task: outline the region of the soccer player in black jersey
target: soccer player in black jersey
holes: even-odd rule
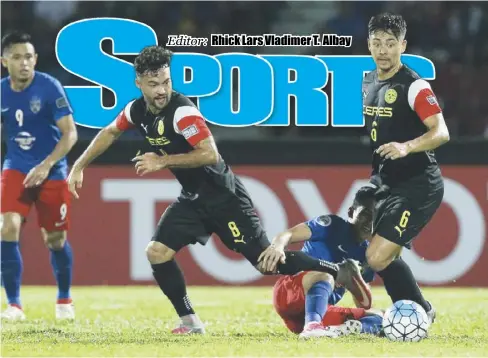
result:
[[[381,14],[371,18],[368,27],[368,48],[376,64],[376,69],[365,76],[362,87],[363,95],[363,112],[369,134],[372,151],[372,173],[371,182],[378,187],[377,194],[378,203],[375,212],[373,228],[374,235],[367,252],[368,265],[382,277],[385,287],[393,302],[402,299],[410,299],[420,304],[427,312],[432,322],[436,313],[431,304],[424,299],[409,267],[400,256],[403,247],[410,248],[411,243],[432,218],[442,202],[444,191],[443,179],[433,151],[449,140],[449,134],[440,106],[429,84],[401,62],[401,54],[406,50],[406,23],[400,15]]]
[[[70,191],[78,198],[76,190],[80,188],[83,180],[83,169],[94,159],[108,148],[124,131],[132,128],[139,131],[148,145],[149,151],[134,158],[136,173],[142,175],[168,168],[182,185],[181,195],[162,215],[154,235],[146,250],[147,257],[152,267],[154,276],[161,289],[171,302],[181,319],[181,325],[172,332],[176,334],[204,333],[204,326],[194,311],[188,298],[183,274],[174,259],[175,254],[186,245],[198,243],[205,245],[212,233],[216,233],[228,248],[240,253],[254,266],[263,273],[293,274],[303,271],[317,271],[330,273],[337,283],[346,287],[359,302],[367,301],[368,288],[361,275],[360,269],[356,262],[349,260],[338,265],[313,258],[301,251],[284,251],[270,243],[257,215],[251,199],[241,181],[237,178],[218,152],[215,142],[198,108],[185,96],[172,90],[170,67],[171,52],[159,46],[151,46],[143,50],[135,60],[136,82],[143,95],[139,98],[129,102],[112,123],[100,131],[87,149],[74,164],[68,180]],[[273,260],[260,258],[261,253],[280,252],[278,265]]]

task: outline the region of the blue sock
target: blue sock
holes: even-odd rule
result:
[[[305,298],[305,324],[315,321],[316,322],[321,322],[324,315],[325,315],[329,298],[333,290],[331,284],[325,281],[321,281],[314,284],[308,291]]]
[[[18,242],[1,241],[1,271],[2,281],[5,288],[8,304],[13,304],[21,306],[20,295],[21,276],[23,269],[23,264]]]
[[[56,250],[50,249],[51,253],[51,263],[58,287],[58,294],[57,299],[70,299],[70,291],[72,275],[72,260],[73,262],[71,246],[67,240],[66,240],[62,249],[60,250]]]
[[[382,317],[379,315],[373,315],[371,316],[366,316],[362,318],[359,320],[362,324],[361,334],[362,333],[367,333],[375,335],[379,334],[382,328]]]

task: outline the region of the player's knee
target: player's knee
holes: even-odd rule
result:
[[[380,253],[376,251],[370,250],[368,249],[366,252],[366,258],[368,265],[373,271],[378,272],[383,270],[388,266],[389,262],[389,260]]]
[[[17,219],[8,215],[4,215],[2,219],[1,234],[1,241],[19,241],[21,224],[21,218]]]
[[[59,231],[47,232],[44,230],[42,230],[43,232],[44,241],[47,247],[53,250],[61,250],[63,247],[65,243],[66,239],[66,231]]]
[[[148,260],[151,264],[158,264],[167,262],[173,259],[176,252],[165,245],[159,242],[155,241],[151,241],[146,248],[146,253]]]
[[[333,276],[327,273],[323,272],[318,272],[312,271],[314,272],[309,272],[305,274],[302,280],[302,284],[304,292],[307,292],[315,283],[324,281],[330,283],[330,284],[333,288],[335,283]]]

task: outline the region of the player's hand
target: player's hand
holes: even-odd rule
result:
[[[135,166],[136,172],[140,176],[163,169],[165,165],[164,157],[158,155],[158,154],[150,152],[151,153],[146,153],[142,155],[139,155],[132,159],[133,162],[136,162]]]
[[[285,253],[283,247],[272,244],[266,248],[261,254],[258,259],[258,267],[261,272],[275,272],[278,262],[285,263],[286,258]]]
[[[380,146],[376,151],[381,157],[385,157],[387,159],[395,160],[407,156],[409,153],[409,147],[405,144],[403,143],[391,142]]]
[[[38,186],[42,184],[46,179],[47,178],[52,167],[47,163],[42,162],[38,165],[30,170],[23,182],[23,184],[26,188],[30,188]]]
[[[79,199],[79,195],[77,193],[76,189],[80,189],[82,188],[83,180],[83,170],[78,170],[80,169],[73,168],[70,173],[67,180],[69,190],[73,196],[77,199]]]

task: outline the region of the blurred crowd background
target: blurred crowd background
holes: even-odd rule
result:
[[[205,2],[124,2],[106,1],[102,2],[82,1],[51,2],[47,1],[13,2],[1,1],[1,33],[11,29],[21,29],[33,35],[40,58],[38,69],[53,74],[65,85],[78,85],[87,83],[63,70],[55,58],[54,47],[57,33],[66,24],[83,18],[100,17],[118,17],[134,19],[150,25],[157,32],[160,44],[165,44],[169,34],[185,34],[202,37],[215,33],[245,33],[250,34],[279,33],[305,34],[316,33],[334,33],[353,36],[353,46],[347,49],[321,48],[214,48],[210,47],[194,48],[174,48],[175,51],[197,51],[210,54],[237,51],[244,51],[257,54],[272,53],[321,54],[367,54],[367,25],[371,16],[379,12],[390,11],[403,15],[408,24],[407,38],[408,42],[407,53],[422,55],[434,60],[438,76],[432,85],[441,102],[452,137],[465,140],[488,139],[488,97],[483,87],[488,83],[488,3],[478,2],[294,2]],[[256,127],[236,130],[212,127],[216,136],[229,138],[246,136],[256,138],[299,136],[305,138],[322,136],[326,138],[345,136],[360,138],[363,133],[361,128],[336,129],[331,127],[319,128],[292,128],[274,128]],[[82,137],[90,137],[94,134],[92,130],[80,129]],[[6,75],[2,68],[2,77]]]

